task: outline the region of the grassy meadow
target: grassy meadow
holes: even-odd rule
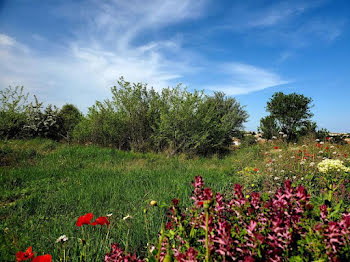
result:
[[[109,250],[109,244],[116,242],[141,256],[145,256],[147,242],[156,243],[163,213],[161,208],[151,207],[148,202],[155,200],[159,203],[169,203],[174,198],[180,198],[180,206],[189,206],[193,203],[190,198],[192,191],[191,182],[199,173],[213,190],[229,194],[235,183],[241,183],[249,192],[256,191],[268,195],[287,178],[292,180],[293,185],[303,184],[314,197],[313,202],[322,203],[326,197],[325,182],[317,169],[317,164],[325,157],[340,159],[348,165],[350,153],[350,145],[334,145],[327,141],[323,145],[316,144],[313,139],[304,140],[297,144],[289,144],[279,141],[260,145],[256,144],[235,149],[225,156],[197,157],[190,157],[183,155],[168,157],[164,154],[127,152],[93,145],[71,145],[43,139],[0,141],[0,261],[14,261],[14,255],[19,250],[24,250],[31,245],[38,255],[50,253],[56,262],[62,255],[62,247],[55,242],[58,237],[64,234],[68,237],[66,252],[74,262],[79,258],[77,251],[82,242],[78,239],[90,236],[86,248],[99,262]],[[111,220],[113,225],[106,239],[106,227],[86,228],[82,230],[74,225],[78,217],[92,211],[96,217],[112,213]],[[349,184],[344,183],[333,194],[332,201],[341,202],[340,213],[349,210]],[[126,221],[121,219],[129,214],[133,218]],[[147,210],[145,219],[144,209]]]

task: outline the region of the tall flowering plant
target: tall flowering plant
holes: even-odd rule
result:
[[[235,185],[232,199],[226,199],[219,193],[214,194],[210,188],[205,188],[203,179],[198,175],[193,183],[194,187],[193,195],[194,205],[190,210],[183,210],[180,206],[178,200],[173,202],[168,214],[169,220],[162,235],[162,244],[159,256],[155,259],[162,261],[173,258],[179,261],[283,261],[287,258],[297,261],[303,258],[311,260],[323,259],[334,261],[340,261],[350,258],[349,247],[350,213],[343,214],[342,220],[337,222],[327,220],[328,210],[323,207],[320,216],[316,217],[310,201],[310,196],[303,186],[293,187],[290,181],[286,181],[281,189],[277,190],[275,194],[264,202],[258,192],[248,196],[243,194],[243,186]]]

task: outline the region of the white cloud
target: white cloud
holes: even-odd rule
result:
[[[7,62],[0,64],[0,89],[12,85],[24,85],[27,90],[34,94],[38,94],[41,99],[50,103],[61,105],[66,102],[74,103],[83,109],[93,104],[96,99],[105,99],[109,93],[109,87],[113,85],[120,76],[124,76],[128,81],[146,83],[158,89],[174,85],[184,79],[191,87],[191,77],[214,76],[218,72],[212,71],[213,65],[210,61],[206,61],[204,56],[184,47],[182,37],[177,35],[163,38],[154,33],[171,25],[199,18],[205,11],[206,1],[194,1],[188,0],[180,1],[172,0],[140,1],[132,0],[103,2],[95,0],[90,0],[83,10],[79,5],[67,4],[53,11],[58,16],[65,16],[72,24],[74,38],[67,39],[62,49],[62,40],[58,49],[53,42],[49,47],[55,51],[42,53],[38,50],[5,34],[0,34],[0,59]],[[220,68],[224,76],[223,80],[225,84],[214,86],[200,86],[200,88],[223,91],[231,95],[247,93],[286,83],[283,79],[275,73],[254,66],[241,63],[224,63],[224,65],[217,64],[213,66]],[[39,35],[33,32],[33,38],[44,43],[49,43],[49,37]],[[156,37],[147,37],[151,33]]]
[[[209,85],[204,88],[212,91],[222,91],[229,95],[237,95],[250,93],[256,91],[262,90],[267,88],[281,85],[289,83],[289,81],[284,80],[277,74],[273,72],[252,65],[240,63],[229,63],[221,66],[222,71],[226,76],[222,77],[225,79],[226,84],[213,85]]]

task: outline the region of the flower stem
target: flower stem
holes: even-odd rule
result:
[[[209,215],[208,208],[205,208],[206,223],[205,234],[205,242],[206,252],[205,261],[208,262],[209,262],[209,239],[208,235],[209,227],[208,229],[209,219]]]

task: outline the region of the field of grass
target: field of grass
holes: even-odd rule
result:
[[[241,183],[252,190],[267,192],[269,188],[281,183],[285,176],[294,177],[296,184],[303,181],[321,198],[320,192],[321,185],[316,187],[314,167],[306,159],[306,164],[294,163],[294,157],[303,151],[302,144],[296,145],[278,144],[270,145],[255,145],[238,149],[223,157],[215,156],[204,158],[199,157],[189,158],[183,155],[167,158],[164,154],[123,152],[115,149],[98,147],[93,145],[71,145],[54,142],[50,140],[35,139],[27,140],[1,141],[0,147],[0,261],[13,261],[15,253],[30,246],[39,254],[49,253],[55,258],[59,257],[61,251],[55,242],[58,237],[64,234],[71,240],[69,253],[74,260],[74,251],[80,246],[79,239],[82,235],[81,229],[74,226],[78,217],[92,211],[96,217],[113,213],[112,218],[113,226],[108,238],[101,246],[101,239],[105,238],[105,227],[94,228],[93,236],[89,228],[85,229],[84,235],[91,235],[87,248],[97,258],[102,258],[109,249],[109,243],[117,242],[125,246],[128,238],[129,251],[134,251],[141,255],[145,254],[147,242],[146,225],[149,229],[151,242],[155,243],[160,226],[162,214],[159,208],[151,208],[148,203],[152,200],[168,203],[175,197],[180,199],[182,206],[189,206],[192,202],[189,197],[192,191],[191,182],[195,175],[200,174],[214,191],[229,192],[234,183]],[[334,150],[329,153],[334,157],[333,151],[337,151],[337,156],[347,161],[350,150],[350,145],[340,146],[336,144]],[[338,194],[338,199],[344,200],[343,210],[348,208],[349,203],[345,198],[350,191],[345,184],[345,195]],[[311,141],[307,146],[315,161],[319,150]],[[128,214],[132,216],[131,220],[125,221],[121,219]],[[144,208],[147,208],[147,223],[144,217]]]

